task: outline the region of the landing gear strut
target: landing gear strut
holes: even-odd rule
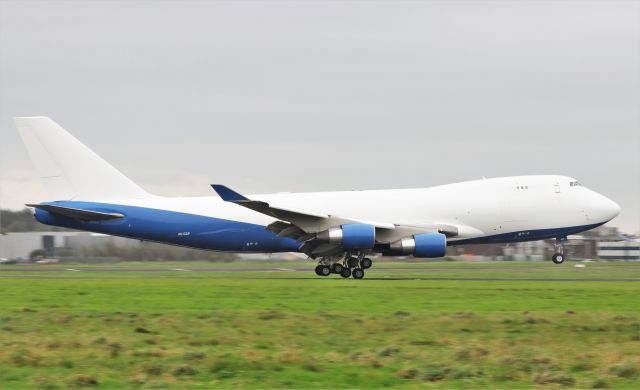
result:
[[[565,257],[563,249],[563,245],[562,243],[568,239],[565,237],[561,237],[556,239],[556,244],[555,242],[554,246],[556,253],[554,253],[552,257],[552,261],[556,264],[561,264],[565,261]]]

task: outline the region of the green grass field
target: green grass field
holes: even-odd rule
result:
[[[585,268],[575,268],[573,262],[558,266],[548,263],[377,263],[364,280],[315,277],[310,263],[298,262],[218,264],[201,263],[108,265],[115,272],[99,272],[96,266],[66,265],[36,267],[26,266],[1,270],[2,299],[0,303],[0,388],[234,388],[377,388],[381,387],[508,388],[640,388],[640,263],[587,263]],[[533,278],[541,280],[444,280],[448,278]],[[251,271],[252,267],[274,270]],[[192,271],[218,269],[214,272]],[[177,268],[191,271],[168,271]]]

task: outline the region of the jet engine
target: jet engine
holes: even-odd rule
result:
[[[375,243],[375,228],[373,225],[363,224],[344,224],[339,227],[329,229],[318,233],[316,237],[319,242],[323,243],[338,244],[342,245],[346,249],[370,249],[374,247]]]
[[[416,257],[430,258],[441,257],[445,256],[446,246],[446,235],[439,233],[425,233],[421,234],[417,234],[411,237],[406,237],[394,242],[390,244],[390,248],[393,253],[399,253],[407,255],[412,255]]]

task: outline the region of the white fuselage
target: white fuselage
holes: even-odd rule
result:
[[[426,188],[302,193],[287,193],[255,195],[249,197],[267,202],[273,206],[348,217],[352,219],[413,226],[429,226],[435,223],[458,226],[458,235],[449,239],[451,243],[460,240],[533,230],[562,228],[601,224],[610,220],[618,214],[620,209],[617,204],[604,196],[577,184],[576,180],[565,176],[542,176],[520,176],[477,180]],[[225,201],[216,196],[208,197],[158,197],[112,201],[119,204],[166,210],[268,226],[275,219]]]

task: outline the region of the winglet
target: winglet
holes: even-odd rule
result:
[[[218,194],[224,201],[232,202],[236,202],[249,201],[249,199],[238,193],[223,185],[217,184],[210,185]]]

